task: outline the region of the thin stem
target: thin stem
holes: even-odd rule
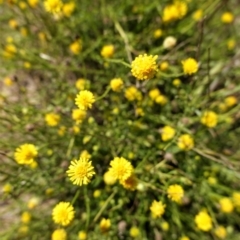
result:
[[[73,206],[79,196],[81,191],[81,189],[80,190],[79,188],[75,194],[74,198],[72,199],[71,203]]]

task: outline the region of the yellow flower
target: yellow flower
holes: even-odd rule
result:
[[[72,112],[72,119],[76,121],[77,124],[81,123],[86,117],[87,114],[85,110],[79,109],[73,109]]]
[[[18,27],[18,23],[15,19],[11,19],[10,21],[9,19],[9,26],[14,29],[16,29]]]
[[[29,69],[31,68],[31,63],[29,62],[24,62],[24,65],[23,63],[24,68]]]
[[[155,56],[144,54],[145,55],[140,55],[134,59],[131,64],[131,71],[133,76],[135,77],[139,80],[145,80],[153,78],[156,72],[158,71],[156,61],[158,57],[159,56]]]
[[[132,175],[133,171],[134,170],[132,165],[129,161],[122,157],[115,157],[110,163],[110,167],[109,171],[115,178],[121,180],[119,181],[123,181],[127,179]]]
[[[235,48],[236,44],[236,40],[234,39],[229,39],[227,42],[227,46],[228,50],[233,50]]]
[[[35,8],[37,5],[39,1],[40,0],[28,0],[28,5],[29,3],[30,7]]]
[[[233,203],[235,207],[240,207],[240,192],[233,192],[232,199]]]
[[[57,224],[59,224],[63,226],[66,226],[70,224],[74,217],[74,213],[75,214],[73,206],[68,202],[61,202],[57,204],[52,211],[52,215],[53,221]]]
[[[185,151],[191,150],[194,146],[194,142],[193,138],[189,135],[188,134],[185,134],[181,135],[178,139],[178,147],[183,150],[187,150]]]
[[[7,58],[11,58],[17,53],[17,49],[16,49],[15,45],[11,44],[7,44],[4,49],[3,54],[3,56]]]
[[[86,158],[80,158],[79,160],[75,160],[71,161],[71,163],[67,172],[67,174],[71,181],[76,185],[82,186],[83,184],[86,185],[90,182],[90,180],[95,173],[94,171],[94,167],[92,166],[92,162],[90,161]]]
[[[25,2],[21,1],[18,3],[18,4],[21,9],[26,9],[27,8],[27,4]]]
[[[114,92],[118,92],[122,89],[123,85],[123,82],[121,78],[115,78],[111,80],[110,84],[111,88]]]
[[[226,97],[224,100],[225,104],[229,107],[230,107],[234,106],[237,102],[237,98],[234,96],[228,96],[230,97]]]
[[[61,10],[63,6],[63,4],[61,0],[45,0],[44,2],[44,6],[47,12],[54,13],[59,13]]]
[[[60,115],[53,113],[49,113],[45,115],[45,120],[47,124],[48,125],[53,127],[58,125],[58,124],[60,120]]]
[[[73,54],[78,55],[80,52],[82,48],[82,45],[81,40],[77,40],[73,42],[69,47],[70,50]]]
[[[28,35],[28,30],[26,28],[22,27],[20,30],[21,35],[25,37],[26,36]]]
[[[151,205],[150,208],[150,210],[152,214],[153,218],[161,217],[164,214],[166,205],[161,202],[163,201],[158,201],[158,202],[155,200],[154,200]]]
[[[163,20],[164,22],[168,22],[183,18],[186,14],[188,9],[186,3],[182,1],[175,1],[174,4],[168,5],[163,9]]]
[[[163,141],[167,141],[173,138],[176,132],[175,129],[169,126],[164,126],[161,131],[161,136]]]
[[[33,162],[35,157],[37,157],[38,153],[37,149],[36,148],[33,144],[24,144],[15,150],[14,157],[18,164],[25,164],[29,165]]]
[[[202,116],[201,119],[201,123],[205,125],[210,128],[212,128],[216,126],[218,121],[218,116],[215,112],[211,111],[205,111]]]
[[[65,230],[66,229],[61,229],[61,228],[56,230],[52,233],[51,240],[66,240],[67,238],[67,234]]]
[[[169,223],[165,221],[161,223],[161,227],[163,231],[168,231],[169,229]]]
[[[114,52],[114,46],[112,45],[107,45],[103,46],[103,47],[101,51],[101,56],[105,58],[109,58],[113,56]]]
[[[89,153],[87,150],[83,150],[80,154],[80,158],[85,158],[90,159],[91,158],[91,154],[89,154]]]
[[[184,194],[184,192],[183,188],[179,185],[175,184],[176,185],[170,185],[167,190],[168,198],[172,200],[173,201],[180,203],[182,198],[183,198]]]
[[[169,67],[169,65],[168,61],[165,61],[161,63],[160,66],[160,70],[162,71],[166,71]]]
[[[161,105],[165,105],[167,102],[168,101],[166,96],[165,96],[161,94],[161,95],[158,96],[155,100],[156,103]]]
[[[111,227],[111,223],[110,219],[108,219],[102,218],[100,224],[100,229],[102,233],[106,233],[110,228]]]
[[[58,135],[60,136],[64,136],[64,135],[66,131],[66,127],[64,126],[60,126],[60,128],[58,130]]]
[[[144,110],[141,108],[136,108],[135,112],[137,116],[144,116]]]
[[[214,232],[217,237],[221,239],[225,239],[227,234],[226,228],[222,226],[218,226],[215,230]]]
[[[30,228],[26,225],[21,226],[18,230],[18,234],[19,233],[22,235],[24,235],[28,233],[29,229]]]
[[[233,203],[230,198],[225,197],[221,199],[220,200],[219,202],[221,211],[225,213],[230,213],[232,212],[234,208]]]
[[[138,228],[134,226],[130,228],[130,236],[134,238],[138,237],[140,234],[139,228]]]
[[[92,108],[92,104],[95,102],[95,98],[93,94],[91,94],[93,93],[87,90],[83,90],[81,91],[77,94],[77,95],[75,99],[75,102],[78,107],[83,110],[87,110],[88,108]]]
[[[132,86],[128,87],[125,91],[125,97],[130,101],[138,100],[139,102],[142,98],[142,94],[135,86]]]
[[[12,185],[8,183],[7,183],[3,186],[2,191],[4,193],[10,193],[12,190]]]
[[[138,181],[134,173],[132,174],[131,175],[131,176],[124,180],[120,180],[120,184],[126,189],[133,191],[136,190],[138,182]]]
[[[163,33],[161,29],[157,29],[153,32],[155,33],[153,34],[155,39],[157,39],[161,37]]]
[[[183,70],[185,74],[192,75],[192,74],[197,72],[198,70],[198,64],[196,60],[192,58],[188,58],[188,59],[182,61],[183,69]]]
[[[7,77],[5,78],[4,79],[4,84],[7,86],[12,86],[13,84],[13,82],[11,78]]]
[[[196,10],[192,15],[192,18],[196,21],[198,21],[202,19],[203,15],[203,10],[201,9]]]
[[[179,79],[175,79],[173,80],[173,84],[175,87],[179,87],[181,84],[181,80]]]
[[[107,171],[104,175],[103,177],[105,184],[110,185],[111,185],[115,184],[116,180],[115,176],[109,171]]]
[[[34,209],[39,203],[39,199],[35,197],[31,198],[28,202],[27,205],[29,209]]]
[[[179,240],[191,240],[186,236],[181,236],[183,237],[179,238]]]
[[[70,17],[75,9],[75,3],[73,2],[68,2],[70,3],[65,3],[63,6],[62,11],[64,15],[64,16],[69,17]]]
[[[101,191],[97,189],[97,190],[94,191],[93,196],[94,198],[98,198],[101,194]]]
[[[83,90],[87,87],[85,86],[88,85],[88,80],[81,78],[77,80],[75,84],[75,85],[78,90]]]
[[[79,231],[78,235],[78,239],[81,240],[86,240],[87,238],[87,233],[84,231]]]
[[[148,96],[149,94],[149,96],[153,101],[161,94],[158,88],[153,88],[155,89],[150,90]]]
[[[209,216],[207,212],[203,211],[199,212],[195,217],[195,222],[197,226],[197,228],[203,231],[208,231],[212,229],[212,220],[210,216]]]
[[[172,36],[169,36],[165,38],[163,42],[163,48],[165,49],[169,49],[173,48],[176,44],[177,43],[177,39],[176,38]]]
[[[221,17],[221,21],[224,23],[232,23],[234,19],[234,17],[232,13],[230,12],[227,12],[223,13]]]
[[[30,222],[31,218],[31,214],[30,213],[25,211],[25,212],[22,213],[21,218],[21,222],[26,224]]]

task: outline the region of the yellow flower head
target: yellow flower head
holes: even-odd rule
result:
[[[40,0],[28,0],[28,5],[29,3],[30,7],[35,8],[37,5],[39,1]]]
[[[168,198],[172,200],[173,201],[180,203],[182,198],[183,198],[184,194],[184,192],[183,188],[179,185],[175,184],[176,185],[170,185],[167,190]]]
[[[102,218],[100,224],[100,229],[102,233],[106,233],[110,228],[111,227],[111,223],[110,219],[108,219]]]
[[[188,9],[186,3],[182,1],[175,1],[174,4],[168,5],[163,9],[163,21],[166,22],[175,21],[175,20],[183,18],[186,14]]]
[[[149,91],[149,97],[154,101],[161,93],[158,88],[155,88]]]
[[[89,84],[89,80],[81,78],[77,80],[75,84],[75,85],[78,90],[82,90],[86,89],[86,86],[87,88]]]
[[[105,184],[110,185],[111,185],[115,184],[116,180],[115,176],[109,171],[107,171],[104,175],[103,177]]]
[[[236,40],[234,39],[229,39],[227,42],[227,46],[228,50],[233,50],[235,48],[236,44]]]
[[[201,123],[205,125],[210,128],[212,128],[216,126],[218,121],[218,116],[215,112],[211,111],[208,111],[204,112],[201,118]]]
[[[181,80],[179,79],[174,79],[173,82],[172,82],[175,87],[179,87],[181,84]]]
[[[12,190],[12,185],[8,183],[7,183],[3,186],[2,191],[4,193],[10,193]]]
[[[142,98],[142,94],[135,86],[132,86],[128,87],[125,91],[125,97],[130,101],[138,100],[139,102]]]
[[[190,75],[191,75],[197,72],[198,70],[198,64],[196,60],[192,58],[188,58],[188,59],[182,61],[183,69],[184,73]]]
[[[13,84],[13,82],[11,78],[7,77],[5,78],[4,79],[4,84],[7,86],[12,86]]]
[[[218,226],[214,231],[214,232],[217,237],[221,239],[225,239],[227,234],[226,228],[222,226]]]
[[[85,158],[90,159],[91,158],[91,154],[86,150],[83,150],[80,154],[80,158]]]
[[[153,32],[155,33],[153,34],[155,39],[157,39],[161,37],[163,33],[161,29],[157,29]]]
[[[28,212],[26,211],[22,213],[21,218],[21,222],[25,224],[29,223],[31,219],[31,214]]]
[[[178,240],[190,240],[187,236],[183,236]]]
[[[70,17],[75,9],[75,3],[73,2],[68,2],[70,3],[65,3],[63,6],[62,11],[64,15],[64,16],[69,17]]]
[[[203,211],[199,212],[195,217],[195,222],[197,226],[197,228],[203,231],[208,231],[212,229],[212,220],[210,216],[209,216],[207,212]]]
[[[158,71],[156,61],[158,57],[159,56],[155,56],[144,54],[145,55],[140,55],[134,59],[134,60],[131,64],[131,68],[132,75],[138,79],[139,80],[145,80],[153,78],[156,72]]]
[[[86,113],[87,114],[85,110],[79,109],[73,109],[72,112],[72,119],[76,121],[77,123],[77,124],[82,122],[86,117]]]
[[[140,234],[139,228],[138,228],[134,226],[130,228],[130,236],[134,238],[138,237]]]
[[[169,229],[169,223],[165,221],[164,220],[161,224],[161,227],[163,231],[168,231]]]
[[[36,148],[33,144],[24,144],[15,150],[14,157],[17,163],[20,164],[24,164],[29,165],[33,162],[35,157],[37,157],[38,153],[38,152]]]
[[[129,178],[132,174],[134,169],[132,165],[129,161],[122,157],[115,157],[110,163],[110,167],[109,171],[115,178],[121,180],[119,181],[123,181]]]
[[[167,97],[161,94],[161,95],[158,96],[155,100],[156,103],[162,105],[162,106],[166,104],[168,100]]]
[[[136,190],[138,182],[138,181],[134,173],[131,176],[124,180],[121,180],[120,183],[124,188],[132,191]]]
[[[194,142],[193,138],[189,135],[188,134],[185,134],[181,135],[178,139],[178,147],[183,150],[187,150],[185,151],[191,150],[194,146]]]
[[[233,203],[230,198],[225,197],[221,199],[220,200],[219,202],[221,211],[225,213],[230,213],[232,212],[234,208]]]
[[[71,161],[71,163],[68,170],[67,169],[67,174],[71,181],[76,185],[82,186],[83,184],[86,185],[89,183],[92,177],[95,173],[94,171],[94,167],[92,166],[92,162],[90,161],[86,158],[80,158],[79,160],[75,160]]]
[[[80,52],[82,48],[82,44],[81,39],[80,41],[79,39],[75,41],[71,44],[70,44],[69,48],[72,53],[76,55],[78,55]]]
[[[162,71],[166,71],[169,67],[169,65],[168,61],[165,61],[161,63],[160,66],[160,70]]]
[[[112,45],[107,45],[103,46],[103,47],[101,51],[101,56],[105,58],[109,58],[113,56],[114,52],[114,46]]]
[[[40,200],[38,198],[34,197],[32,198],[28,201],[27,205],[29,209],[33,209],[38,205]]]
[[[62,10],[63,4],[61,0],[45,0],[44,2],[44,6],[47,12],[54,13],[58,13]]]
[[[75,214],[73,206],[68,202],[61,202],[57,204],[52,211],[52,215],[53,221],[57,224],[59,224],[63,226],[66,226],[70,224],[74,217],[74,213]]]
[[[61,229],[61,228],[56,230],[52,233],[51,240],[66,240],[67,238],[67,234],[65,230],[66,229]]]
[[[93,93],[87,90],[83,90],[81,91],[77,94],[77,95],[75,99],[75,103],[79,108],[83,110],[87,110],[88,108],[92,108],[92,104],[95,102],[95,98],[93,94],[91,94]]]
[[[173,138],[176,132],[175,129],[169,126],[164,126],[161,131],[161,136],[163,141],[167,141]]]
[[[87,238],[87,233],[84,231],[79,231],[78,235],[78,239],[81,240],[86,240]]]
[[[16,49],[15,45],[11,44],[7,44],[4,49],[3,54],[3,56],[7,58],[11,58],[14,57],[14,56],[17,52],[17,47]]]
[[[201,9],[196,10],[192,15],[192,18],[196,21],[198,21],[202,19],[203,15],[203,10]]]
[[[53,127],[58,125],[58,124],[60,120],[60,115],[53,113],[49,113],[45,115],[45,120],[47,124],[48,125]]]
[[[153,217],[155,218],[160,217],[164,214],[166,205],[161,202],[163,201],[158,201],[154,200],[151,205],[150,207],[150,211],[151,211]]]
[[[15,19],[11,19],[10,21],[9,19],[9,26],[14,29],[16,29],[18,25],[18,23]]]
[[[230,107],[234,106],[237,102],[237,98],[234,96],[228,96],[230,97],[226,97],[224,100],[225,104],[229,107]]]
[[[123,85],[123,80],[120,78],[115,78],[111,80],[110,84],[111,88],[114,92],[118,92],[122,89]]]
[[[221,17],[221,21],[224,23],[228,23],[226,24],[231,23],[232,23],[234,19],[234,17],[232,13],[230,12],[226,12],[224,13],[223,13]]]

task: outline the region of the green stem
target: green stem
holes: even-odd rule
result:
[[[84,197],[86,206],[87,214],[86,225],[86,229],[87,229],[89,225],[90,213],[90,202],[87,192],[87,188],[85,185],[84,190]]]
[[[120,59],[104,59],[108,62],[117,63],[119,63],[129,68],[131,68],[131,65],[127,63]]]
[[[102,214],[104,210],[105,210],[109,203],[113,198],[115,195],[117,191],[117,189],[115,189],[105,202],[99,211],[96,215],[93,220],[93,223],[97,222],[97,221]]]
[[[70,139],[72,140],[70,140],[66,155],[67,157],[68,158],[69,158],[74,144],[75,138],[74,137]]]
[[[71,203],[73,206],[79,196],[80,194],[81,189],[78,189],[74,197],[71,202]]]
[[[109,85],[106,90],[103,94],[104,95],[102,95],[95,100],[98,101],[102,99],[106,96],[107,96],[107,95],[111,89],[111,88]]]

